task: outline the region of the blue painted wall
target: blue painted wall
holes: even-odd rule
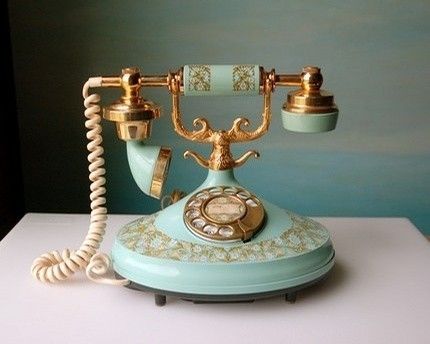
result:
[[[258,149],[263,157],[236,171],[243,183],[265,198],[303,214],[334,216],[407,216],[423,231],[430,234],[430,116],[428,103],[430,67],[430,3],[426,1],[218,1],[27,1],[9,1],[24,174],[26,205],[28,211],[88,212],[85,140],[80,92],[83,81],[90,76],[116,74],[125,66],[139,66],[149,74],[162,73],[188,63],[256,63],[281,72],[297,72],[306,64],[321,65],[325,79],[324,87],[334,92],[341,111],[341,117],[336,131],[324,134],[308,135],[289,133],[282,129],[278,111],[285,97],[286,89],[278,89],[273,100],[275,112],[271,131],[263,139],[248,146],[238,145],[235,149],[236,154],[250,148]],[[160,203],[140,194],[131,178],[127,164],[124,144],[116,139],[112,125],[107,122],[105,133],[106,162],[108,170],[108,204],[111,212],[147,213],[157,209]],[[182,160],[183,150],[190,148],[207,154],[208,149],[182,140],[173,132],[169,117],[170,98],[165,90],[147,90],[145,95],[164,106],[166,116],[155,123],[151,142],[174,147],[174,158],[167,188],[179,187],[189,191],[203,179],[205,171],[192,162]],[[258,120],[262,100],[258,98],[235,98],[187,99],[183,101],[185,117],[189,124],[196,115],[205,114],[219,127],[228,126],[237,114],[249,114],[250,119]],[[104,102],[109,104],[118,94],[114,90],[103,91]]]

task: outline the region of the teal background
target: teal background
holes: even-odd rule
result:
[[[139,66],[148,74],[164,73],[185,64],[200,63],[220,64],[241,63],[258,64],[284,72],[295,73],[308,63],[320,66],[325,77],[324,87],[334,92],[341,113],[337,130],[322,134],[299,134],[282,130],[280,108],[288,90],[278,87],[273,100],[274,115],[271,131],[260,141],[234,147],[237,154],[253,147],[261,152],[260,160],[249,162],[236,173],[240,181],[265,199],[304,215],[343,216],[407,216],[424,232],[430,235],[430,117],[428,104],[430,67],[430,3],[426,1],[173,1],[19,1],[9,1],[26,204],[27,211],[61,212],[89,212],[85,130],[83,124],[81,86],[89,76],[118,74],[124,66]],[[160,203],[142,194],[134,183],[128,168],[124,143],[117,140],[111,123],[106,123],[104,132],[108,185],[108,206],[111,213],[148,213],[158,209]],[[204,179],[205,171],[193,162],[181,159],[183,151],[190,148],[206,154],[209,148],[186,142],[174,133],[169,118],[170,99],[165,89],[145,90],[145,96],[163,105],[165,116],[155,122],[151,143],[175,147],[167,189],[177,187],[189,191]],[[253,123],[258,122],[261,105],[260,97],[240,98],[215,97],[183,99],[183,112],[188,125],[196,115],[204,114],[218,127],[227,127],[237,114],[248,114]],[[103,102],[107,104],[120,94],[114,90],[102,90]]]

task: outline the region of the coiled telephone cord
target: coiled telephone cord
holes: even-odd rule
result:
[[[88,278],[96,282],[117,285],[125,285],[130,282],[125,279],[114,279],[103,276],[108,272],[111,263],[109,257],[105,254],[97,252],[103,239],[105,232],[107,216],[106,200],[104,196],[106,190],[104,186],[106,181],[104,176],[105,174],[102,143],[102,128],[100,124],[101,119],[99,102],[101,97],[97,94],[93,94],[89,95],[89,87],[101,87],[101,77],[90,78],[83,87],[84,104],[86,108],[85,113],[86,120],[85,125],[88,130],[86,135],[89,141],[87,148],[89,152],[88,156],[89,168],[91,210],[89,230],[83,242],[78,250],[65,249],[61,252],[56,250],[46,253],[35,259],[32,265],[31,270],[32,275],[41,282],[48,283],[53,283],[65,280],[81,269],[86,269],[86,273]]]

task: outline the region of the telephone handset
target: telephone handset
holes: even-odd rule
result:
[[[137,68],[125,68],[120,76],[90,78],[83,87],[88,146],[91,210],[89,230],[80,248],[75,251],[66,250],[46,253],[35,260],[31,269],[33,276],[43,282],[56,282],[66,279],[81,269],[86,269],[87,276],[94,281],[128,286],[154,292],[158,305],[165,295],[186,296],[194,300],[214,300],[221,301],[284,293],[320,280],[334,265],[334,251],[327,230],[316,222],[292,213],[260,199],[234,178],[233,169],[243,165],[250,157],[258,158],[259,153],[252,149],[235,160],[230,148],[230,144],[258,139],[268,131],[271,120],[271,97],[276,87],[301,86],[298,90],[289,92],[281,111],[283,127],[290,131],[314,133],[334,130],[339,113],[332,94],[320,89],[323,80],[319,67],[304,67],[300,74],[276,74],[274,69],[267,71],[257,65],[236,65],[186,65],[176,72],[156,76],[141,75]],[[172,111],[171,118],[175,132],[187,140],[213,145],[208,159],[193,151],[185,151],[184,158],[192,157],[201,166],[208,169],[208,177],[194,192],[182,198],[176,193],[172,204],[156,214],[144,216],[120,229],[112,251],[113,269],[118,278],[105,277],[111,262],[108,256],[97,252],[104,235],[107,217],[105,202],[105,174],[101,132],[100,95],[89,93],[89,88],[112,87],[121,88],[123,93],[120,99],[103,110],[103,118],[115,122],[118,137],[126,142],[128,160],[133,177],[141,190],[152,197],[160,198],[171,158],[171,148],[145,145],[144,140],[150,136],[152,121],[160,116],[160,106],[140,96],[140,89],[148,87],[166,87],[172,95]],[[181,96],[209,96],[213,95],[264,96],[261,123],[255,130],[246,130],[250,120],[242,117],[236,118],[229,130],[214,130],[205,117],[193,120],[194,130],[187,129],[183,124],[179,101]],[[173,267],[178,273],[175,278],[166,272]],[[246,271],[237,276],[241,264],[248,266]],[[268,267],[275,272],[270,276],[264,272]],[[224,282],[214,277],[222,274]]]

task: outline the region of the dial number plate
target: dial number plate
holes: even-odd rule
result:
[[[211,220],[218,223],[225,224],[231,223],[238,220],[243,217],[246,213],[246,206],[244,202],[232,196],[227,196],[221,195],[213,198],[209,200],[204,208],[204,214]]]

